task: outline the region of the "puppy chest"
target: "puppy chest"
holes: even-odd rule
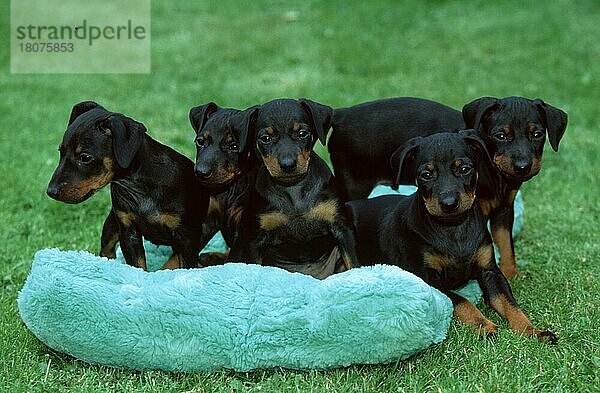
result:
[[[337,206],[337,201],[333,200],[329,200],[315,204],[307,208],[292,208],[279,211],[270,211],[263,213],[258,216],[258,223],[261,230],[269,233],[273,239],[283,240],[306,241],[329,234],[329,229],[334,221],[338,219]]]
[[[423,266],[426,270],[429,283],[442,288],[454,289],[465,284],[468,280],[477,278],[482,269],[488,265],[493,255],[491,245],[486,245],[467,252],[459,253],[446,253],[438,251],[425,252],[423,256]]]
[[[174,240],[178,238],[182,225],[182,217],[179,213],[161,212],[157,210],[146,212],[127,212],[117,211],[117,216],[122,226],[126,228],[133,228],[147,239],[156,244],[170,245]]]

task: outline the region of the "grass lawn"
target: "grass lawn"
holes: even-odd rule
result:
[[[600,196],[598,135],[600,124],[600,4],[596,0],[531,2],[501,0],[497,1],[310,1],[297,4],[259,0],[243,5],[235,1],[209,2],[169,2],[152,1],[152,73],[148,75],[11,75],[9,71],[9,1],[0,4],[0,89],[0,171],[2,178],[0,210],[0,392],[41,391],[103,391],[344,392],[348,391],[417,392],[481,391],[485,392],[600,391]],[[210,101],[233,107],[244,107],[278,97],[307,97],[337,107],[384,97],[409,95],[430,98],[460,108],[465,103],[482,95],[539,97],[569,113],[569,125],[558,154],[546,146],[542,173],[524,186],[526,225],[516,244],[518,263],[529,278],[517,278],[511,283],[516,297],[538,327],[549,327],[559,336],[559,345],[552,346],[516,336],[489,308],[481,307],[502,329],[496,341],[477,340],[467,328],[453,322],[446,341],[402,363],[379,366],[357,366],[339,370],[302,372],[278,370],[250,373],[174,374],[159,372],[132,372],[92,366],[49,350],[28,331],[19,318],[15,299],[29,271],[34,251],[46,247],[98,251],[101,226],[110,204],[107,189],[77,207],[50,200],[44,192],[58,159],[57,148],[73,104],[89,98],[144,122],[152,136],[193,158],[193,133],[187,119],[189,107]]]

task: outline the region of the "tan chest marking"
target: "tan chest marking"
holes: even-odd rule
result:
[[[305,213],[305,217],[310,220],[324,221],[329,223],[333,223],[337,217],[338,211],[338,205],[336,200],[333,199],[321,202],[307,212]]]
[[[116,214],[120,222],[126,227],[131,227],[132,223],[136,221],[137,220],[137,216],[133,213],[126,212],[120,211],[116,211]]]
[[[487,217],[489,216],[491,211],[497,208],[499,205],[498,201],[494,198],[492,199],[479,199],[480,208],[481,208],[483,215]]]
[[[425,265],[429,268],[433,269],[440,272],[449,265],[447,258],[441,255],[437,254],[425,253],[424,258]]]
[[[157,213],[153,214],[149,217],[149,221],[153,223],[159,224],[167,227],[171,229],[174,229],[180,226],[181,222],[181,217],[175,214],[169,213]]]
[[[481,247],[477,250],[473,256],[473,260],[479,267],[483,268],[487,267],[492,259],[493,253],[492,244]]]
[[[219,215],[220,215],[220,205],[218,201],[215,197],[211,196],[209,199],[209,203],[207,213],[208,216]]]
[[[236,224],[240,223],[242,218],[243,210],[243,206],[239,205],[229,210],[230,217],[232,221]]]
[[[266,231],[271,231],[276,229],[285,224],[289,221],[289,217],[285,214],[280,212],[270,212],[268,213],[264,213],[259,216],[259,222],[260,228]]]

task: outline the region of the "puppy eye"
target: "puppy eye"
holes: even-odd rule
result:
[[[262,143],[266,144],[271,142],[272,138],[270,135],[266,134],[265,134],[261,136],[260,135],[259,139]]]
[[[546,134],[542,131],[538,130],[534,132],[532,136],[535,139],[539,139],[544,137],[545,135]]]
[[[207,141],[203,138],[197,138],[196,140],[195,138],[195,143],[198,148],[203,148],[207,146]]]
[[[429,171],[425,171],[420,174],[420,178],[425,181],[431,180],[433,178],[433,174]]]
[[[298,137],[301,139],[305,139],[309,137],[311,133],[305,130],[300,130],[298,134]]]
[[[471,167],[467,165],[464,165],[460,167],[458,173],[461,175],[468,175],[470,172],[471,174],[472,169]]]
[[[81,153],[79,157],[80,162],[81,162],[85,164],[90,163],[93,157],[90,155],[86,153]]]
[[[507,136],[503,132],[499,132],[494,134],[493,135],[493,136],[496,140],[501,141],[505,141],[507,140]]]
[[[229,150],[232,151],[239,151],[239,147],[237,143],[233,143],[229,145]]]

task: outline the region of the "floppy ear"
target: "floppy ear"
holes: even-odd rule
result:
[[[493,162],[491,156],[484,141],[473,128],[459,131],[459,134],[462,135],[466,143],[477,152],[481,160],[488,160],[489,162]]]
[[[415,168],[413,167],[415,155],[418,150],[419,145],[423,138],[421,137],[416,137],[409,140],[397,149],[390,157],[390,164],[392,168],[396,173],[396,177],[392,184],[392,189],[397,189],[402,180],[406,180],[410,179],[411,183],[414,179],[414,172]]]
[[[74,122],[74,120],[82,114],[90,110],[98,107],[102,108],[103,107],[93,101],[83,101],[73,106],[68,123],[68,127],[69,126]]]
[[[487,114],[494,110],[498,108],[500,102],[497,98],[491,97],[482,97],[471,102],[465,105],[462,110],[464,120],[467,127],[473,129],[478,130],[482,122]]]
[[[492,157],[486,145],[484,140],[478,135],[477,131],[470,129],[459,131],[459,134],[463,136],[465,143],[474,150],[477,154],[477,171],[480,177],[487,173],[493,173],[494,167]]]
[[[300,99],[299,101],[302,107],[308,112],[311,117],[313,124],[320,142],[324,145],[326,144],[326,137],[329,130],[331,126],[331,122],[333,114],[333,110],[331,107],[306,99]]]
[[[211,102],[206,104],[199,106],[191,108],[189,114],[190,123],[195,131],[198,132],[202,129],[207,119],[215,112],[220,108],[213,102]]]
[[[558,151],[559,143],[563,136],[567,125],[567,114],[563,111],[545,103],[540,99],[538,98],[533,101],[537,109],[548,132],[549,141],[554,151]]]
[[[101,127],[110,130],[113,141],[113,149],[118,165],[122,168],[128,168],[131,164],[142,143],[146,129],[143,124],[121,114],[116,113],[111,115],[101,123]]]
[[[258,114],[260,110],[260,106],[256,105],[245,110],[237,113],[230,118],[230,124],[239,135],[239,151],[241,152],[245,151],[245,149],[248,143],[250,134],[250,129],[255,122],[257,118]]]

